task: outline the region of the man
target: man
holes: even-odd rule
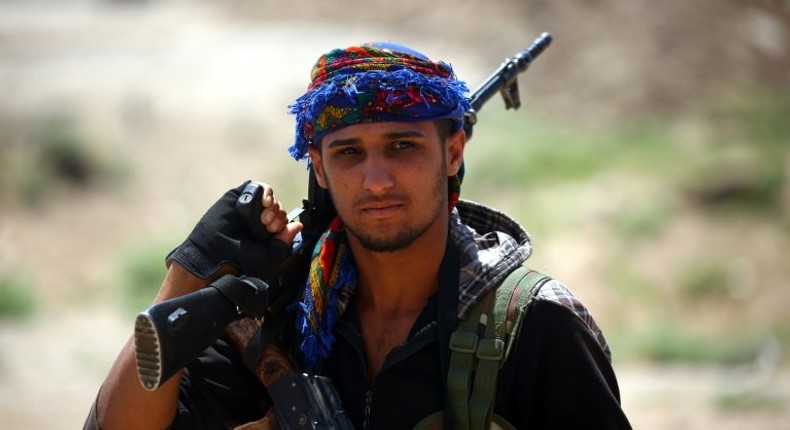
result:
[[[331,378],[354,428],[412,429],[419,423],[444,421],[446,428],[461,428],[466,417],[450,410],[446,386],[448,333],[532,254],[528,234],[508,216],[477,204],[458,200],[463,172],[463,155],[466,139],[462,125],[464,112],[469,109],[465,85],[456,78],[450,66],[401,46],[381,44],[336,49],[318,59],[307,92],[290,107],[296,118],[296,140],[290,151],[297,160],[307,158],[319,185],[329,191],[338,215],[317,245],[310,271],[298,301],[280,338],[299,368]],[[516,428],[631,428],[619,404],[619,392],[605,340],[585,308],[562,284],[550,279],[539,291],[498,374],[493,412],[499,424],[504,420]],[[270,408],[266,390],[244,366],[240,355],[225,338],[220,340],[155,392],[144,391],[137,380],[133,344],[130,339],[104,382],[85,428],[121,429],[126,428],[231,428],[260,419]],[[169,271],[155,301],[165,300],[199,289],[222,274],[232,272],[266,277],[286,256],[302,225],[289,222],[271,187],[264,185],[262,223],[276,240],[240,251],[245,232],[234,220],[232,208],[241,188],[230,191],[205,214],[188,239],[168,256]]]

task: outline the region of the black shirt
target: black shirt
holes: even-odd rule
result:
[[[519,429],[631,428],[619,404],[619,391],[616,378],[607,356],[585,323],[571,311],[559,303],[547,300],[536,300],[524,320],[515,346],[499,374],[495,412]],[[444,387],[440,363],[435,304],[432,300],[423,311],[405,344],[390,353],[375,381],[368,381],[362,340],[353,308],[348,309],[336,330],[336,342],[320,373],[332,379],[348,415],[357,429],[409,429],[430,414],[443,409]],[[268,397],[254,376],[246,370],[239,354],[223,341],[219,341],[188,367],[183,377],[178,415],[172,429],[224,429],[260,418],[268,406]]]

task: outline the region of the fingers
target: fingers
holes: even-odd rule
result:
[[[274,235],[274,238],[280,240],[290,247],[293,243],[294,239],[298,233],[302,231],[303,227],[302,223],[297,221],[293,221],[295,222],[287,223],[285,226],[280,232]]]
[[[286,209],[282,203],[275,197],[273,188],[269,185],[265,183],[259,183],[263,188],[263,192],[261,196],[263,209],[260,217],[260,221],[266,228],[269,233],[276,234],[282,231],[288,222]]]
[[[255,182],[263,188],[262,199],[263,208],[267,208],[271,207],[274,201],[274,191],[272,187],[268,184],[260,182]]]
[[[261,196],[263,209],[260,217],[260,221],[275,238],[291,246],[296,235],[303,229],[303,225],[299,222],[288,222],[286,207],[275,197],[274,190],[269,184],[263,183],[259,183],[263,188],[263,192]]]

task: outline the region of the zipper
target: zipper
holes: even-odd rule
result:
[[[365,398],[365,402],[363,420],[363,429],[366,430],[370,428],[370,418],[372,406],[373,396],[373,390],[369,388],[366,392]]]
[[[362,365],[362,369],[366,369],[366,359],[360,333],[353,324],[346,322],[338,325],[337,330],[338,334],[346,339],[348,343],[355,351]],[[367,430],[371,428],[371,423],[372,405],[374,393],[373,386],[376,381],[368,381],[364,397],[362,424],[362,430]],[[362,378],[367,381],[367,375],[363,372]]]
[[[402,360],[406,359],[413,354],[432,342],[437,341],[436,327],[437,321],[431,321],[416,332],[406,343],[407,344],[388,356],[379,372],[385,372],[388,368]],[[366,358],[362,341],[361,336],[357,328],[351,323],[346,322],[340,324],[336,329],[338,334],[346,339],[346,340],[356,352],[365,369]],[[365,393],[362,422],[362,430],[370,430],[372,427],[372,407],[376,382],[376,377],[373,381],[368,381],[368,385]],[[367,380],[366,376],[363,377]]]

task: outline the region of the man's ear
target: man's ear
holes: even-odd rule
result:
[[[463,154],[466,142],[466,135],[462,127],[458,129],[458,130],[448,137],[446,147],[447,155],[446,159],[448,164],[447,168],[448,172],[448,176],[453,176],[457,174],[463,162]]]
[[[321,151],[313,146],[308,146],[308,154],[311,160],[311,165],[313,170],[315,174],[316,180],[319,186],[325,189],[328,189],[321,161]]]

